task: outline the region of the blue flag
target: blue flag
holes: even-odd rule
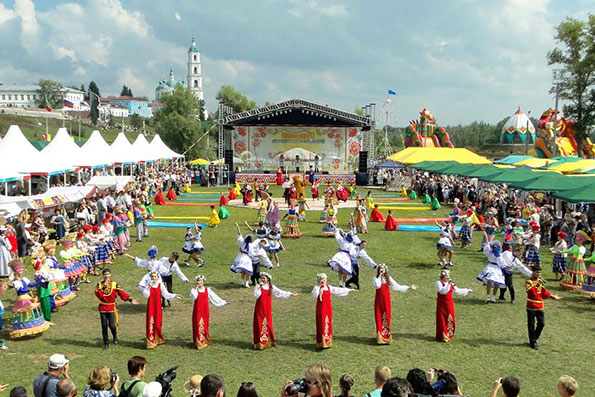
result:
[[[389,89],[388,91],[388,95],[395,95],[397,94],[396,91]]]

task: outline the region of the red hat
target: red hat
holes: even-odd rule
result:
[[[557,233],[557,235],[559,238],[566,239],[567,235],[565,232],[561,231]]]
[[[87,224],[88,225],[85,225],[83,229],[84,229],[85,232],[91,231],[92,230],[92,226]]]
[[[107,213],[106,215],[106,219],[109,219],[107,220],[111,219],[112,215],[111,213]]]
[[[540,230],[540,226],[536,222],[533,222],[529,223],[529,224],[532,229],[532,230],[536,231]]]
[[[79,231],[77,234],[77,238],[79,238],[79,239],[83,237],[84,235],[83,231]]]
[[[102,218],[101,221],[102,224],[104,224],[108,222],[108,218],[106,217],[107,218]]]
[[[95,224],[92,228],[93,232],[98,232],[100,229],[100,227],[96,225]]]

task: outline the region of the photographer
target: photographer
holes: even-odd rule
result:
[[[292,381],[288,380],[282,390],[280,396],[284,397],[297,396],[299,392],[306,396],[328,397],[332,397],[331,391],[332,389],[332,376],[329,368],[325,364],[315,363],[307,367],[305,371],[304,378]]]
[[[99,366],[92,369],[88,377],[88,385],[83,392],[83,397],[114,397],[119,395],[118,389],[119,381],[119,376],[114,372],[105,366]]]
[[[493,388],[490,397],[496,397],[500,388],[502,388],[503,394],[504,397],[516,397],[519,395],[521,386],[518,378],[511,376],[497,379],[493,384]]]
[[[61,376],[64,378],[69,378],[69,362],[63,354],[55,354],[49,357],[47,371],[35,378],[33,383],[34,397],[56,397],[56,388]]]

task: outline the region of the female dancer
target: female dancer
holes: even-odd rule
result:
[[[338,223],[337,218],[337,211],[334,206],[330,198],[327,214],[326,220],[326,224],[323,226],[322,231],[323,235],[329,236],[333,236],[335,234],[337,223]]]
[[[267,212],[265,221],[265,225],[270,228],[276,228],[280,229],[281,228],[278,204],[271,198],[267,198]]]
[[[249,281],[253,271],[252,260],[250,256],[250,246],[253,241],[252,235],[248,235],[244,238],[241,233],[240,227],[236,222],[237,232],[238,232],[237,241],[240,251],[232,263],[230,270],[233,272],[241,274],[242,279],[241,283],[242,287],[249,288]]]
[[[550,250],[554,255],[553,257],[552,270],[555,276],[555,280],[558,281],[562,279],[567,267],[567,254],[561,252],[567,250],[566,236],[567,236],[565,232],[562,231],[557,233],[558,240],[554,246]]]
[[[541,261],[539,251],[541,238],[540,231],[540,225],[532,221],[530,224],[532,231],[524,234],[523,237],[527,242],[525,250],[525,264],[530,267],[533,266],[541,266]]]
[[[339,283],[339,287],[344,287],[348,275],[352,276],[353,268],[350,253],[353,246],[353,242],[349,240],[347,235],[343,233],[342,229],[338,228],[335,232],[335,238],[339,246],[339,250],[335,254],[326,264],[338,273]]]
[[[204,251],[204,247],[201,241],[201,232],[202,228],[195,222],[194,228],[195,232],[192,234],[192,229],[188,226],[185,238],[185,242],[182,249],[183,252],[188,254],[188,257],[184,260],[184,265],[188,267],[190,259],[194,260],[198,267],[202,267],[204,263],[203,259],[198,256]]]
[[[467,216],[461,216],[461,221],[462,225],[459,233],[459,237],[462,241],[461,248],[465,248],[472,243],[472,238],[471,229],[473,221],[473,212],[470,208],[465,215]]]
[[[506,288],[505,280],[502,269],[503,266],[501,252],[501,243],[496,240],[489,244],[485,243],[482,248],[484,255],[486,255],[488,259],[488,263],[476,278],[486,286],[486,298],[485,303],[496,303],[496,294],[499,288]],[[489,293],[493,289],[493,296]],[[486,242],[489,236],[485,235]]]
[[[584,281],[586,270],[584,258],[586,251],[586,247],[583,246],[584,242],[589,241],[589,237],[583,230],[576,232],[575,239],[575,244],[569,249],[560,252],[562,253],[571,254],[567,270],[562,281],[560,282],[560,286],[565,289],[572,290],[580,289]]]
[[[337,199],[342,201],[345,202],[346,202],[349,197],[349,191],[343,186],[341,182],[339,182],[339,184],[337,187],[336,191],[336,195]]]
[[[444,342],[448,342],[454,337],[456,321],[454,303],[452,295],[453,290],[458,295],[465,296],[473,291],[472,289],[458,288],[450,278],[450,273],[447,269],[440,272],[440,279],[435,282],[437,293],[436,320],[436,340]]]
[[[272,297],[287,299],[292,296],[297,296],[299,293],[284,291],[276,287],[271,284],[272,276],[266,272],[261,272],[259,282],[255,287],[254,292],[254,296],[256,300],[253,319],[253,340],[254,348],[258,350],[262,350],[276,345],[273,330],[272,305]]]
[[[158,272],[154,271],[150,273],[150,285],[142,290],[143,296],[148,299],[146,311],[146,347],[150,349],[154,348],[161,344],[165,343],[162,333],[162,313],[161,298],[167,300],[182,299],[182,296],[178,294],[169,293],[164,285]]]
[[[241,192],[243,197],[243,204],[246,205],[247,205],[252,202],[253,195],[252,188],[250,185],[251,184],[246,183],[243,188]]]
[[[388,210],[387,218],[386,219],[384,229],[388,231],[392,231],[397,230],[399,226],[395,219],[392,215],[392,211]]]
[[[355,184],[351,183],[350,188],[350,194],[348,198],[349,199],[357,199],[358,193],[356,189]]]
[[[317,284],[312,291],[312,295],[316,300],[316,344],[318,348],[322,348],[324,349],[332,347],[333,332],[332,325],[332,310],[331,295],[340,296],[346,296],[351,292],[356,290],[347,288],[335,287],[327,285],[327,276],[324,272],[317,275]]]
[[[446,221],[441,224],[435,223],[440,229],[440,237],[437,243],[437,255],[439,259],[438,265],[444,269],[445,269],[449,266],[453,266],[452,261],[453,252],[453,248],[454,242],[452,237],[453,233],[449,223]]]
[[[212,289],[204,286],[206,279],[203,275],[198,275],[194,278],[197,284],[196,287],[190,290],[190,298],[194,301],[192,317],[193,341],[197,349],[202,349],[210,345],[209,323],[210,317],[209,302],[215,306],[220,307],[230,303],[226,301],[213,292]]]
[[[290,200],[290,206],[288,210],[283,219],[287,218],[286,225],[285,223],[286,230],[283,234],[283,237],[296,238],[300,237],[303,234],[299,231],[298,222],[298,213],[296,207],[295,200]]]
[[[373,209],[371,212],[369,221],[372,222],[384,222],[385,220],[383,216],[379,210],[378,209],[379,205],[377,204],[375,204]]]
[[[317,200],[319,199],[319,190],[320,186],[318,181],[316,181],[312,184],[311,189],[312,199]]]
[[[363,234],[367,234],[368,230],[367,223],[368,225],[367,211],[364,199],[359,199],[359,205],[355,208],[354,212],[355,218],[355,225],[358,233]]]
[[[374,306],[376,327],[376,334],[377,344],[389,344],[392,342],[391,325],[391,300],[389,288],[399,292],[405,293],[408,289],[417,290],[419,286],[415,285],[408,286],[398,284],[388,273],[388,268],[386,264],[380,264],[377,269],[376,277],[373,278],[372,284],[376,290]]]
[[[256,220],[254,224],[257,225],[264,223],[266,219],[267,211],[267,202],[268,201],[262,200],[258,209],[257,214]]]
[[[280,263],[278,255],[279,251],[285,251],[285,247],[283,245],[281,241],[281,235],[278,229],[274,228],[269,233],[267,237],[267,243],[264,248],[270,255],[271,262],[276,262],[276,266],[280,268]]]

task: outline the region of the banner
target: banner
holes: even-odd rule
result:
[[[348,127],[326,127],[266,126],[239,126],[234,129],[232,134],[234,155],[242,159],[245,163],[245,168],[254,169],[272,170],[282,165],[289,169],[293,169],[299,166],[301,171],[308,170],[309,166],[335,173],[349,172],[356,168],[360,147],[360,137],[358,128]]]

